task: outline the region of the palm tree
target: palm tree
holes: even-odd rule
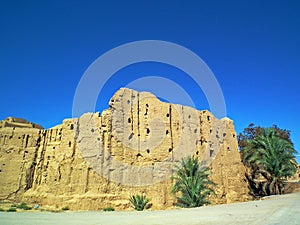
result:
[[[130,199],[129,200],[132,205],[133,206],[135,210],[139,211],[143,211],[146,207],[147,209],[147,204],[148,204],[150,200],[147,198],[146,197],[144,193],[141,195],[132,195]]]
[[[179,192],[181,195],[177,197],[177,205],[181,207],[189,208],[194,207],[199,207],[206,204],[210,204],[208,197],[215,192],[210,188],[215,185],[212,181],[210,181],[208,177],[209,175],[209,169],[203,166],[203,164],[199,162],[197,158],[189,156],[185,159],[182,159],[180,165],[176,167],[175,174],[170,178],[175,182],[172,188],[171,193],[175,194]]]
[[[250,167],[252,172],[251,179],[252,177],[252,182],[256,183],[256,187],[260,186],[258,185],[259,181],[255,180],[261,175],[265,180],[264,182],[261,182],[261,187],[264,195],[277,194],[282,194],[283,186],[283,181],[282,179],[293,175],[296,171],[296,166],[297,164],[294,155],[296,152],[291,141],[282,138],[277,134],[273,128],[265,128],[262,133],[262,134],[249,141],[246,147],[242,151],[242,156],[244,164]]]

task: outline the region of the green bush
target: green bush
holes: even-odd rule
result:
[[[15,207],[21,209],[26,210],[30,210],[33,208],[28,206],[27,205],[27,204],[23,202],[23,203],[20,204]]]
[[[63,210],[66,211],[71,209],[67,206],[63,207],[62,210]]]
[[[116,210],[112,207],[107,207],[102,210],[104,211],[114,211]]]
[[[150,200],[146,198],[147,197],[143,194],[141,195],[135,195],[131,196],[131,198],[129,200],[132,205],[133,206],[135,210],[139,211],[143,211],[145,208],[146,207],[147,209],[147,204],[148,204]]]
[[[4,212],[5,210],[2,208],[0,208],[0,212]]]
[[[16,212],[18,210],[14,207],[12,207],[6,210],[8,212]]]

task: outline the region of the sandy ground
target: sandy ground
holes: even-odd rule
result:
[[[148,224],[155,225],[164,224],[180,225],[185,224],[190,225],[203,224],[207,225],[212,224],[273,224],[300,224],[300,193],[289,194],[280,196],[273,196],[265,200],[214,206],[209,206],[191,209],[184,209],[161,211],[148,211],[138,212],[134,211],[126,212],[98,212],[94,211],[54,213],[48,212],[26,212],[14,213],[0,212],[0,225],[12,224],[25,225],[40,224],[67,224],[89,224],[93,225],[100,224],[118,224],[122,225],[143,224]]]

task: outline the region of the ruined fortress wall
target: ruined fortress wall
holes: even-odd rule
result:
[[[174,196],[170,195],[171,182],[170,177],[175,164],[183,157],[194,155],[208,164],[212,170],[212,179],[217,185],[215,189],[217,197],[212,197],[213,203],[224,203],[249,200],[247,183],[245,179],[245,170],[238,153],[236,135],[232,121],[228,119],[217,120],[209,111],[198,111],[189,107],[161,102],[153,95],[149,93],[140,93],[127,89],[120,89],[111,99],[109,108],[102,113],[88,113],[78,118],[64,120],[62,124],[47,130],[32,128],[0,127],[0,198],[59,207],[68,206],[72,209],[100,209],[109,206],[119,209],[129,209],[129,195],[144,193],[150,198],[154,208],[161,209],[171,207],[174,202]]]
[[[34,167],[34,163],[36,159],[36,154],[38,146],[41,130],[32,128],[14,127],[4,127],[0,129],[0,199],[13,199],[18,196],[22,194],[27,190],[31,188],[32,184],[32,172]]]

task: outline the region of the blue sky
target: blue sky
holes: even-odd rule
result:
[[[1,86],[0,91],[1,101],[0,120],[10,116],[26,118],[47,128],[60,123],[65,118],[72,117],[72,106],[74,94],[81,77],[92,62],[107,51],[120,45],[139,40],[162,40],[176,43],[190,49],[203,59],[213,72],[222,89],[226,103],[227,114],[234,122],[238,133],[251,122],[265,127],[275,125],[292,131],[292,139],[297,150],[300,151],[300,137],[299,116],[300,110],[299,97],[300,75],[300,3],[296,1],[140,1],[0,1],[0,64]],[[96,110],[101,111],[106,108],[109,99],[117,89],[138,78],[151,75],[163,76],[175,81],[185,89],[195,101],[197,109],[208,109],[208,104],[204,95],[183,72],[170,66],[149,62],[129,66],[118,72],[106,83],[97,102]]]

